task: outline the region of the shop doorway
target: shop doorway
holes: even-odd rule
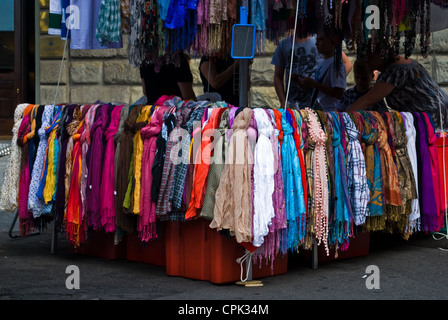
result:
[[[34,103],[35,97],[35,54],[34,11],[35,1],[17,0],[2,0],[0,3],[0,136],[11,136],[14,119],[14,111],[18,103]]]

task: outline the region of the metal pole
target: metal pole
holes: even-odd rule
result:
[[[240,59],[239,74],[239,107],[248,107],[248,91],[249,91],[248,87],[249,63],[248,59]],[[240,24],[247,24],[248,20],[248,15],[247,13],[248,7],[244,6],[240,6]]]

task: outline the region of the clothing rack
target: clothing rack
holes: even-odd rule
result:
[[[49,162],[39,162],[38,182],[34,185],[43,188],[44,178],[57,183],[48,173],[63,170],[73,180],[64,183],[81,189],[68,188],[63,224],[71,244],[76,247],[82,245],[87,227],[114,233],[119,228],[126,233],[126,225],[118,219],[122,207],[113,200],[102,204],[94,203],[89,192],[100,185],[98,181],[74,179],[89,178],[95,173],[102,173],[101,169],[93,166],[103,164],[106,169],[110,165],[125,172],[110,172],[113,188],[102,194],[126,202],[126,210],[139,210],[139,216],[131,215],[140,222],[139,239],[142,243],[150,243],[157,235],[154,223],[157,219],[179,221],[185,223],[192,219],[203,218],[210,221],[210,229],[230,230],[230,235],[239,243],[254,246],[250,259],[272,259],[274,253],[293,251],[299,249],[312,250],[312,269],[318,268],[317,248],[324,245],[328,256],[330,246],[342,251],[350,249],[350,239],[362,230],[373,231],[400,232],[406,237],[418,231],[436,232],[443,227],[445,208],[443,184],[434,177],[440,177],[434,127],[430,113],[401,113],[393,111],[381,114],[373,111],[347,113],[265,108],[236,108],[223,102],[184,101],[177,97],[162,97],[154,106],[101,104],[91,105],[66,104],[55,106],[33,106],[33,111],[16,119],[17,135],[12,138],[20,141],[22,149],[33,140],[23,140],[31,131],[33,121],[42,122],[33,128],[40,134],[42,145],[33,151],[40,154],[35,161],[54,158],[47,153],[54,147],[62,154],[63,140],[67,141],[67,167]],[[86,150],[110,147],[117,162],[121,154],[132,154],[127,163],[134,162],[134,166],[119,164],[102,155],[103,162],[93,163],[83,159],[81,149],[87,138],[91,142]],[[186,148],[184,167],[176,167],[169,156],[174,154],[175,128],[184,130],[188,134],[182,135]],[[211,153],[205,158],[193,163],[195,155],[206,155],[214,148],[213,159],[225,159],[229,155],[246,155],[239,164],[223,162],[221,168],[213,162],[208,163]],[[37,210],[49,210],[55,222],[52,240],[52,254],[61,222],[54,214],[56,194],[52,199]],[[158,151],[165,151],[165,158],[148,158],[148,154],[132,150],[142,150],[151,137]],[[102,212],[112,204],[116,214],[113,220],[95,218],[91,206],[96,204],[98,212]],[[260,175],[270,181],[275,181],[282,200],[256,182]],[[230,225],[225,222],[229,215],[246,213],[250,224]],[[419,167],[415,174],[407,157],[415,154],[417,144],[419,148]],[[245,197],[241,207],[230,209],[222,205],[241,195]],[[151,197],[152,188],[144,188],[154,182],[158,170],[161,183],[156,186],[157,203]],[[418,193],[418,197],[401,194],[404,187],[397,182],[404,181]],[[356,168],[365,166],[366,171],[353,172],[354,150],[360,151]],[[253,225],[260,219],[268,226],[264,234]],[[416,185],[418,175],[435,178],[425,184]],[[212,146],[207,130],[221,133],[214,137],[219,144]],[[183,187],[184,194],[169,193],[170,185]],[[23,172],[14,172],[9,168],[8,179],[24,177]],[[350,189],[354,174],[363,187]],[[419,206],[419,200],[427,202],[432,196],[434,207]],[[406,221],[401,221],[394,216],[401,210],[406,211]],[[252,270],[249,260],[242,258],[247,264],[247,279],[251,279]],[[276,162],[281,170],[265,172],[258,169],[273,167]],[[140,200],[143,195],[152,201],[151,210]],[[182,179],[171,181],[167,177],[183,172]],[[246,138],[247,143],[240,145],[235,144],[239,136]],[[155,168],[152,181],[146,180],[148,171]],[[100,122],[107,118],[102,124],[113,132],[100,131]],[[380,196],[383,202],[373,203],[371,195]],[[185,186],[190,186],[190,201],[186,200]],[[241,183],[241,194],[235,193],[238,188],[233,188],[235,183]],[[261,210],[259,199],[270,200]],[[25,202],[19,202],[16,206],[31,205],[28,197]],[[73,195],[79,195],[80,203],[71,202]],[[232,181],[232,173],[240,177],[242,181]],[[142,217],[147,217],[153,222],[142,224]],[[398,165],[405,174],[398,179]],[[274,211],[274,216],[262,217],[268,212]],[[93,173],[84,175],[83,166]],[[350,202],[355,198],[365,200],[359,203]],[[374,156],[374,161],[367,162],[369,154]],[[430,194],[421,191],[430,188],[434,191]],[[388,183],[382,188],[381,177]],[[174,205],[174,199],[178,199],[181,206]],[[94,105],[98,113],[89,112]],[[193,121],[198,121],[199,126],[193,127]],[[31,227],[22,233],[30,234]],[[88,131],[91,137],[82,137]],[[196,150],[192,144],[199,141]],[[401,205],[407,201],[414,205]],[[358,192],[355,197],[348,192]],[[257,152],[264,155],[257,159]],[[179,169],[187,169],[188,175]],[[17,209],[17,217],[23,218]],[[12,154],[17,160],[16,150]],[[347,180],[341,180],[345,173]],[[119,182],[125,176],[124,184]]]

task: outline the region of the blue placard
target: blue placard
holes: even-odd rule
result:
[[[14,31],[14,0],[0,0],[0,31]]]

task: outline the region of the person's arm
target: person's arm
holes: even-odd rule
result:
[[[380,101],[385,97],[391,93],[395,86],[389,83],[383,82],[379,82],[374,85],[367,93],[358,99],[349,107],[347,111],[365,110],[372,106],[376,103]]]
[[[284,81],[285,67],[275,66],[274,73],[274,87],[277,95],[280,102],[280,107],[283,108],[285,107],[286,96],[285,95]]]
[[[146,89],[145,82],[144,78],[141,78],[142,87],[142,91],[144,96],[148,96],[146,94]]]
[[[351,61],[348,57],[343,51],[342,53],[342,60],[346,70],[346,75],[348,76],[352,69],[353,65]]]
[[[226,84],[233,75],[235,71],[239,68],[239,60],[235,60],[235,62],[225,70],[218,74],[216,68],[215,64],[209,61],[206,61],[202,63],[200,70],[202,74],[207,80],[212,87],[216,89],[221,87]]]
[[[332,87],[324,85],[320,83],[314,79],[309,77],[305,77],[307,78],[299,78],[299,84],[304,87],[307,88],[312,88],[317,90],[329,96],[339,99],[341,99],[345,91],[345,88]]]
[[[181,91],[183,101],[184,100],[196,100],[196,96],[191,82],[178,82],[178,85]]]

